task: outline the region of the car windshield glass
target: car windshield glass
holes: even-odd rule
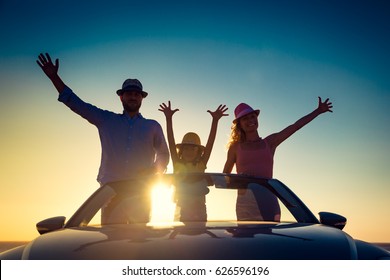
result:
[[[233,222],[237,221],[276,222],[297,222],[296,210],[298,202],[292,197],[280,194],[284,191],[283,185],[277,184],[277,189],[267,180],[236,175],[202,174],[178,175],[167,174],[156,177],[151,177],[128,181],[111,183],[100,188],[76,213],[71,219],[67,226],[98,226],[112,224],[146,223],[154,226],[170,224],[183,224],[195,222],[228,221]]]

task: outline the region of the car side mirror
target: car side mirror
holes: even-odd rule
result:
[[[44,234],[49,232],[63,228],[63,225],[64,227],[66,217],[62,216],[56,216],[58,217],[54,217],[46,219],[37,223],[36,226],[37,229],[40,234]]]
[[[337,228],[341,230],[345,227],[347,220],[345,217],[334,213],[326,212],[319,212],[320,220],[321,224],[327,225],[330,226]]]

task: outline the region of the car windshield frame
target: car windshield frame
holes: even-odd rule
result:
[[[140,181],[145,186],[152,186],[157,182],[165,184],[177,184],[177,182],[190,182],[205,181],[209,188],[232,190],[247,189],[252,189],[261,186],[269,191],[278,198],[296,220],[299,223],[320,223],[316,217],[291,189],[277,179],[270,179],[237,174],[213,173],[188,173],[186,174],[164,174],[134,178],[130,180],[110,183],[100,187],[85,201],[71,217],[64,226],[66,228],[87,226],[92,219],[103,206],[118,193],[121,192],[139,188]],[[207,222],[212,222],[212,220],[207,220]]]

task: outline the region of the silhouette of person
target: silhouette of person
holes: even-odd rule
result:
[[[231,173],[235,164],[237,173],[268,178],[273,178],[273,171],[274,155],[277,147],[284,141],[304,126],[321,114],[328,112],[332,112],[333,105],[327,98],[323,103],[320,97],[318,97],[318,107],[313,111],[279,132],[270,135],[264,138],[260,137],[258,131],[258,118],[260,111],[259,109],[254,110],[252,107],[244,103],[239,104],[235,109],[235,118],[232,125],[230,139],[228,145],[227,159],[224,166],[223,173]],[[256,193],[256,190],[248,191],[244,189],[239,189],[237,199],[236,210],[237,220],[269,220],[280,221],[280,208],[275,196],[269,192]],[[266,202],[266,206],[262,207],[260,200]]]
[[[174,136],[172,117],[180,109],[172,109],[170,100],[168,104],[162,103],[159,110],[165,114],[167,126],[167,137],[175,174],[182,174],[199,172],[203,173],[207,167],[207,163],[210,157],[216,136],[218,123],[221,117],[229,115],[224,113],[228,110],[225,105],[221,105],[213,112],[209,110],[207,112],[211,114],[212,118],[212,122],[210,131],[206,146],[201,145],[200,137],[195,132],[189,132],[184,135],[181,143],[176,144]],[[208,193],[207,182],[188,182],[188,179],[186,183],[182,182],[176,185],[175,200],[178,207],[180,207],[180,221],[206,221],[207,217],[205,201],[205,195]]]
[[[45,55],[41,53],[38,57],[37,63],[53,84],[57,90],[59,94],[58,100],[63,103],[76,113],[97,127],[100,138],[102,151],[100,168],[97,179],[101,185],[111,182],[126,180],[138,175],[143,174],[147,175],[151,174],[164,172],[169,161],[169,152],[161,126],[157,121],[149,119],[145,119],[139,112],[143,99],[149,94],[144,91],[141,83],[136,79],[127,79],[122,86],[117,92],[122,103],[124,110],[122,114],[112,112],[98,108],[81,100],[62,80],[58,74],[59,62],[57,58],[54,65],[49,54]]]
[[[140,175],[151,175],[157,173],[163,173],[166,169],[169,159],[169,150],[161,126],[156,120],[146,119],[139,112],[143,99],[149,94],[143,90],[141,82],[136,79],[129,79],[125,80],[121,88],[116,92],[120,99],[124,109],[122,114],[116,113],[101,109],[82,100],[65,84],[58,74],[60,60],[56,59],[54,64],[48,53],[44,54],[41,53],[38,57],[37,63],[53,84],[59,94],[58,100],[68,106],[71,110],[85,119],[89,122],[97,127],[99,133],[102,151],[100,167],[98,172],[97,181],[102,185],[112,182],[121,181],[133,178]],[[101,219],[104,220],[103,214]]]

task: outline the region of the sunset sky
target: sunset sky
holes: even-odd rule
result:
[[[188,131],[197,132],[205,144],[212,118],[206,110],[214,110],[221,104],[227,104],[229,116],[220,120],[217,137],[207,171],[221,173],[226,157],[226,148],[235,106],[242,102],[261,110],[259,131],[262,137],[281,130],[316,108],[318,96],[331,99],[335,112],[323,114],[278,147],[275,157],[274,176],[290,187],[316,215],[321,211],[335,212],[348,217],[348,223],[344,230],[355,238],[373,242],[390,242],[390,125],[389,105],[390,101],[390,4],[386,1],[346,1],[341,0],[273,1],[147,1],[0,0],[0,169],[2,182],[0,188],[0,241],[30,240],[38,236],[35,226],[36,222],[52,216],[64,215],[68,218],[99,185],[96,180],[100,159],[100,144],[96,128],[57,101],[57,92],[35,62],[40,52],[48,52],[60,61],[60,76],[82,99],[104,109],[121,113],[122,107],[116,92],[126,78],[139,78],[149,95],[143,102],[141,112],[145,117],[158,120],[165,130],[165,117],[158,109],[161,103],[171,100],[173,108],[179,108],[173,119],[177,142]]]

